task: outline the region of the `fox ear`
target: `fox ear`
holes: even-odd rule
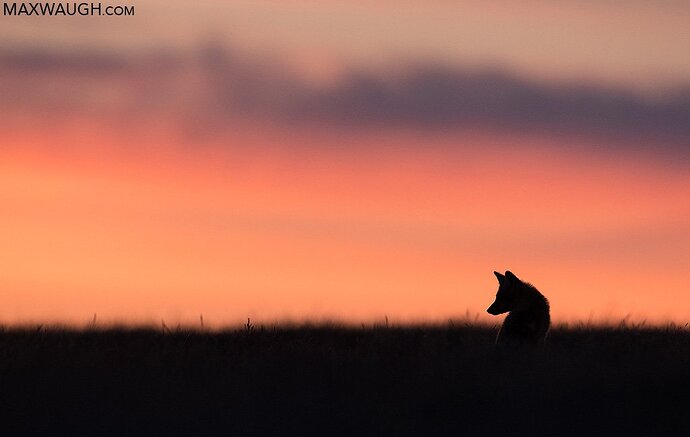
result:
[[[503,284],[505,280],[505,276],[498,272],[494,271],[494,273],[498,280],[499,284]]]
[[[510,271],[506,271],[505,273],[505,277],[512,282],[517,281],[518,281],[518,278]]]

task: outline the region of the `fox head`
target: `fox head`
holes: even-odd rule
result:
[[[519,289],[518,285],[521,281],[511,272],[506,270],[505,275],[494,271],[499,283],[499,288],[497,292],[495,300],[487,310],[488,314],[497,315],[502,314],[514,310],[519,300]]]

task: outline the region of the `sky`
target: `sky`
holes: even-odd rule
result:
[[[95,313],[99,322],[190,324],[227,325],[251,318],[258,323],[286,320],[338,320],[352,323],[434,321],[462,318],[496,323],[485,311],[499,286],[492,272],[509,270],[538,287],[550,301],[554,321],[686,323],[690,317],[690,164],[690,5],[682,1],[593,1],[463,2],[263,1],[143,1],[134,2],[135,17],[0,17],[0,257],[0,320],[4,323],[90,323]]]

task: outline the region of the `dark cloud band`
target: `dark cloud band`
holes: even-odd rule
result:
[[[137,56],[87,52],[58,53],[38,50],[0,52],[0,70],[5,78],[0,88],[5,96],[1,111],[56,109],[78,111],[155,115],[166,114],[203,121],[211,129],[236,116],[258,118],[280,123],[327,124],[350,128],[402,127],[427,130],[475,128],[508,132],[540,132],[584,136],[611,136],[654,140],[655,144],[668,143],[668,148],[687,157],[690,144],[690,86],[663,99],[651,100],[629,91],[588,84],[551,85],[520,78],[507,72],[494,70],[470,71],[436,65],[407,65],[392,73],[351,72],[336,84],[325,88],[286,71],[277,61],[252,59],[220,46],[210,46],[192,53],[173,53]],[[94,93],[103,94],[103,98],[93,98]]]

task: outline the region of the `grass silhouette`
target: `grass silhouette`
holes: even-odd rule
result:
[[[328,324],[264,326],[249,320],[243,327],[221,331],[174,328],[100,328],[94,324],[85,330],[40,327],[0,329],[0,410],[3,434],[94,435],[489,435],[501,433],[537,435],[600,435],[609,434],[658,435],[690,431],[686,413],[690,402],[690,332],[686,326],[554,326],[543,349],[521,350],[496,349],[493,344],[498,327],[458,322],[439,325],[349,327]]]

